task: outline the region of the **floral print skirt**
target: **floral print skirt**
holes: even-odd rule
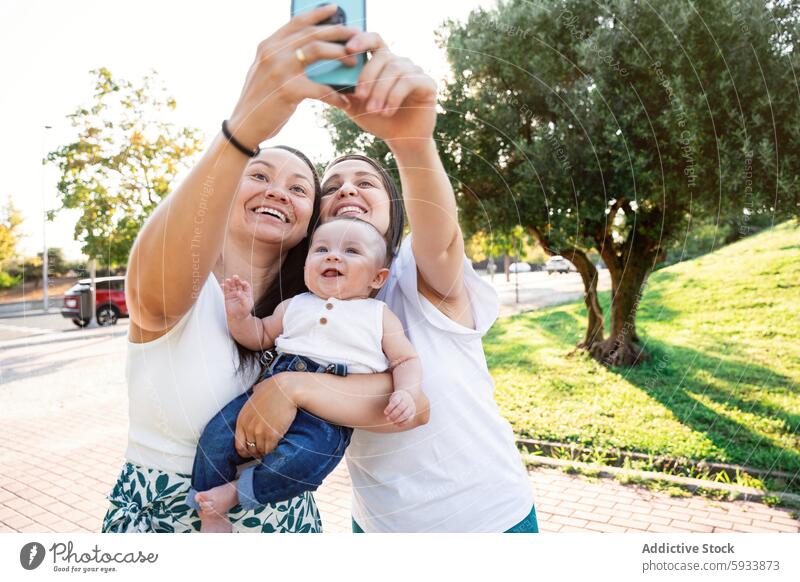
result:
[[[166,533],[192,533],[200,531],[200,519],[195,510],[186,504],[186,497],[191,485],[191,475],[171,473],[139,466],[128,462],[123,467],[115,486],[108,497],[110,506],[104,518],[101,532],[107,533],[128,533],[143,532]],[[318,533],[322,531],[321,519],[312,494],[308,492],[284,502],[266,505],[247,511],[236,505],[228,514],[235,532],[248,533]]]

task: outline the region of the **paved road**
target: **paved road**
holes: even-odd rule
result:
[[[4,341],[55,333],[62,332],[72,335],[80,335],[83,330],[74,325],[70,319],[65,318],[56,310],[52,310],[46,314],[40,311],[17,314],[0,317],[0,346]],[[127,319],[121,319],[116,327],[124,326],[127,330]],[[98,327],[96,323],[92,322],[88,329],[94,329]]]
[[[511,274],[511,280],[506,282],[504,274],[496,274],[493,278],[487,275],[481,275],[483,279],[491,283],[497,290],[501,305],[500,316],[505,316],[524,311],[562,303],[581,298],[583,294],[583,286],[578,273],[548,275],[542,272]],[[49,334],[55,332],[65,332],[79,337],[86,330],[80,330],[68,319],[62,317],[56,307],[47,314],[38,311],[0,317],[0,347],[4,341]],[[610,288],[610,279],[607,271],[600,271],[599,288],[603,290]],[[121,329],[127,325],[127,320],[121,319],[117,327]],[[88,331],[98,326],[93,322]]]
[[[510,275],[510,281],[506,281],[504,274],[495,274],[493,279],[487,275],[482,275],[483,279],[489,281],[497,290],[501,305],[500,316],[506,316],[521,312],[559,304],[583,298],[584,289],[580,276],[576,273],[548,275],[544,272],[531,272]],[[599,271],[598,290],[603,291],[611,288],[610,276],[607,270]]]

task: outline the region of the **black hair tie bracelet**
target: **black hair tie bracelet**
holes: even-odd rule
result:
[[[257,146],[253,149],[249,149],[238,141],[231,133],[227,126],[227,120],[222,121],[222,131],[228,142],[245,155],[252,158],[257,156],[260,152],[260,148]]]

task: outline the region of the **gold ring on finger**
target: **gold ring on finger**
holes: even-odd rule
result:
[[[305,65],[305,64],[307,60],[306,56],[302,48],[297,48],[295,52],[295,55],[298,60],[301,64],[301,65]]]

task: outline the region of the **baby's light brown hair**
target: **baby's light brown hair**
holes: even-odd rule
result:
[[[358,223],[365,225],[373,234],[371,244],[376,250],[379,249],[379,268],[389,267],[393,258],[391,243],[372,223],[357,217],[342,216],[344,217],[337,217],[327,221],[318,227],[314,232],[314,235],[322,226],[340,221],[346,221]],[[313,234],[312,236],[312,245],[313,243]]]

